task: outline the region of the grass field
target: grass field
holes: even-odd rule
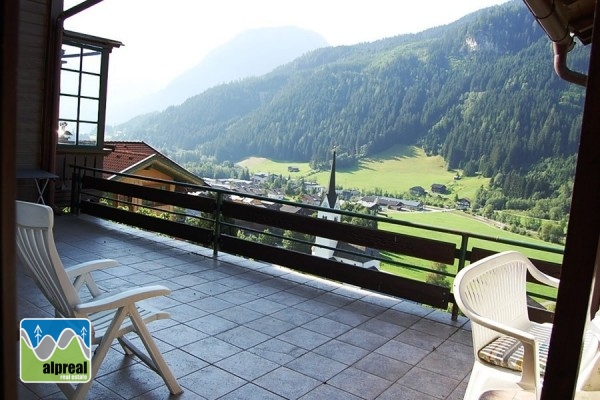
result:
[[[478,187],[488,184],[489,178],[471,177],[454,180],[456,172],[447,170],[443,158],[439,156],[427,156],[421,148],[410,146],[395,146],[377,156],[361,160],[357,168],[349,169],[336,169],[336,184],[346,189],[370,190],[381,189],[385,192],[401,194],[408,191],[411,187],[420,186],[428,190],[433,183],[445,184],[451,191],[450,196],[458,195],[460,197],[473,198]],[[273,173],[294,179],[303,177],[308,181],[315,181],[321,185],[327,185],[329,178],[329,171],[312,171],[308,163],[293,163],[285,160],[279,161],[253,157],[242,161],[236,164],[248,168],[251,173],[262,172]],[[288,173],[288,166],[296,166],[300,172]]]
[[[543,241],[509,232],[459,211],[400,212],[387,211],[386,213],[389,218],[433,227],[437,227],[488,236],[493,239],[502,239],[559,249],[562,246],[552,245]],[[562,255],[528,248],[518,248],[514,245],[479,239],[469,239],[467,248],[478,247],[496,251],[517,250],[532,258],[541,259],[557,263],[562,263]],[[453,234],[427,230],[388,223],[379,223],[379,229],[447,242],[455,243],[458,248],[461,243],[461,237]],[[382,270],[398,275],[425,282],[427,273],[417,268],[406,268],[383,262],[381,266]],[[382,254],[395,262],[401,262],[421,267],[431,268],[434,263],[424,260],[405,257],[390,253]],[[556,290],[543,286],[529,284],[530,291],[548,296],[556,296]],[[447,270],[451,273],[456,274],[456,264]]]

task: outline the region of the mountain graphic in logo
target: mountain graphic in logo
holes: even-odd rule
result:
[[[25,319],[21,321],[20,334],[21,349],[20,360],[22,381],[42,383],[51,382],[58,383],[62,382],[67,383],[88,382],[91,378],[91,325],[89,320],[76,318],[50,318],[48,319]]]

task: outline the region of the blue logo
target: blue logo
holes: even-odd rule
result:
[[[22,319],[20,325],[20,377],[23,382],[38,383],[77,383],[86,382],[91,379],[91,324],[89,320],[80,318],[49,318],[45,319]]]

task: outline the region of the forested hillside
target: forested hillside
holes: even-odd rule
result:
[[[329,160],[331,146],[338,145],[338,166],[353,165],[359,158],[377,153],[395,144],[420,145],[430,154],[442,154],[450,168],[462,168],[467,175],[479,171],[488,177],[503,173],[502,186],[514,175],[522,180],[532,166],[542,162],[552,165],[554,160],[571,160],[577,149],[584,91],[557,78],[552,69],[552,52],[550,42],[521,1],[513,1],[502,5],[479,11],[452,24],[413,35],[406,35],[354,46],[332,47],[316,50],[266,75],[215,87],[163,112],[138,117],[108,133],[115,139],[142,139],[183,163],[197,162],[208,157],[220,162],[227,160],[234,162],[250,156],[257,156],[294,161],[310,161],[315,167]],[[586,72],[589,50],[578,46],[570,53],[569,62],[573,69]]]

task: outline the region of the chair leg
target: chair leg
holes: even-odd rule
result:
[[[146,325],[134,305],[132,306],[129,315],[131,320],[151,359],[150,360],[142,354],[136,354],[151,368],[155,370],[163,379],[169,389],[170,393],[176,395],[182,393],[183,391],[163,357]]]
[[[117,333],[123,321],[127,315],[126,308],[120,308],[116,313],[101,341],[94,351],[91,362],[91,376],[89,381],[84,383],[80,383],[76,385],[66,384],[60,384],[58,385],[61,390],[66,395],[69,400],[84,400],[86,397],[90,387],[97,375],[99,369]]]

